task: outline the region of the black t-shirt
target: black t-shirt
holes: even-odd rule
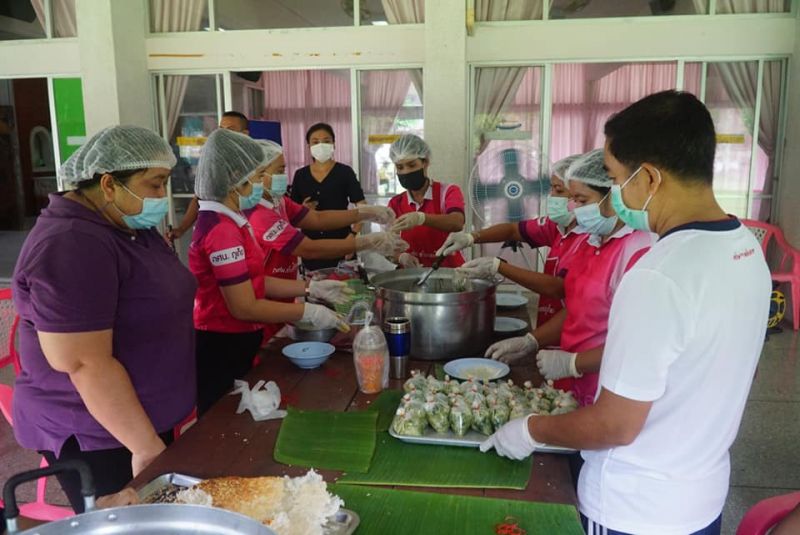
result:
[[[355,204],[366,199],[360,184],[352,168],[344,164],[336,162],[324,180],[320,183],[312,176],[310,166],[306,166],[296,171],[292,182],[291,199],[300,204],[307,198],[318,203],[317,210],[346,210],[350,203]],[[339,229],[324,231],[303,231],[305,235],[311,239],[340,239],[348,236],[350,228],[346,227]],[[322,260],[307,260],[302,261],[308,269],[313,270],[336,266],[340,259]]]

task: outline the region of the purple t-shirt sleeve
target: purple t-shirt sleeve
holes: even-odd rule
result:
[[[29,263],[26,276],[30,294],[30,303],[33,323],[37,331],[64,333],[104,330],[113,328],[116,314],[119,283],[118,266],[113,253],[94,237],[78,232],[59,234],[41,243],[39,247],[38,261]]]

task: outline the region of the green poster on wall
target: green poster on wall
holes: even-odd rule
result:
[[[53,82],[53,89],[60,156],[61,164],[80,147],[86,140],[86,132],[81,82],[81,78],[55,78]]]

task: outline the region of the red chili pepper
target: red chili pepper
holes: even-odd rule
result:
[[[495,533],[498,535],[526,535],[526,530],[519,526],[519,522],[515,518],[511,516],[507,516],[502,523],[495,525]]]

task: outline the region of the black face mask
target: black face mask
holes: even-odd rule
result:
[[[410,191],[416,191],[421,189],[425,184],[427,179],[422,168],[405,174],[398,174],[398,179],[402,187]]]

